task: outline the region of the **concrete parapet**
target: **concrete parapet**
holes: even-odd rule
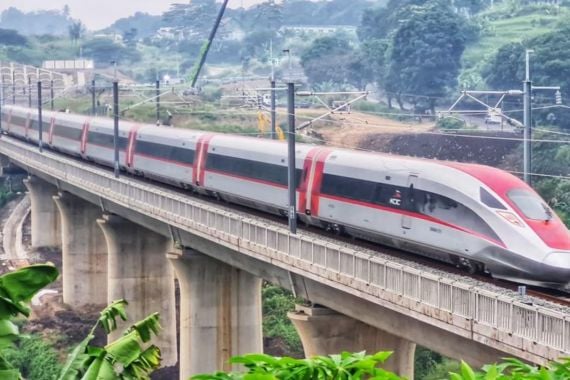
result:
[[[338,354],[344,351],[353,352],[366,351],[369,355],[381,351],[394,351],[393,355],[387,361],[383,367],[409,379],[413,380],[414,372],[414,358],[416,344],[412,342],[376,328],[327,308],[319,307],[306,307],[297,305],[296,311],[288,314],[296,329],[301,339],[306,357],[321,355]]]
[[[120,336],[125,327],[155,312],[160,313],[160,322],[163,328],[158,336],[154,341],[161,350],[163,367],[176,365],[177,357],[176,320],[174,290],[174,277],[166,255],[171,245],[168,239],[154,232],[120,217],[113,215],[106,215],[97,221],[102,229],[107,243],[108,251],[108,288],[107,299],[109,303],[118,299],[126,299],[129,303],[128,311],[129,321],[123,324],[109,336],[109,341],[114,340]]]
[[[196,251],[186,250],[170,253],[168,255],[176,273],[181,292],[180,323],[180,379],[186,379],[190,376],[200,373],[209,373],[219,370],[232,370],[229,360],[232,356],[249,353],[261,353],[263,349],[262,334],[261,279]]]
[[[53,198],[61,214],[63,277],[63,301],[73,307],[78,307],[90,304],[104,306],[107,302],[107,245],[103,234],[96,220],[102,216],[101,208],[69,193],[61,193]]]
[[[52,197],[57,195],[57,188],[54,186],[36,177],[32,176],[23,181],[29,192],[31,200],[31,244],[33,248],[44,247],[57,247],[61,246],[61,223],[59,213]]]

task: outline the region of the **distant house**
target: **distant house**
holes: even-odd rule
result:
[[[93,35],[93,38],[107,39],[112,41],[116,43],[120,43],[124,40],[123,39],[122,35],[115,33],[98,33]]]
[[[154,36],[154,39],[159,40],[173,40],[180,41],[184,39],[184,33],[182,30],[172,27],[162,27],[157,30],[157,31]]]
[[[345,32],[349,34],[356,34],[357,28],[356,26],[348,25],[285,25],[280,28],[281,32],[293,33],[294,35],[299,36],[306,35],[323,36],[335,34],[339,32]]]

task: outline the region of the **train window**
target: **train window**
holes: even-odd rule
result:
[[[69,127],[61,125],[62,124],[56,124],[54,130],[54,135],[78,141],[81,139],[82,131],[82,129]]]
[[[387,205],[391,204],[390,200],[396,191],[394,190],[396,190],[394,186],[387,186],[378,184],[375,191],[374,195],[373,200],[374,203],[383,205]]]
[[[484,188],[480,187],[480,198],[481,202],[487,206],[495,209],[499,209],[506,210],[506,207],[498,200],[491,194],[486,190]]]
[[[478,215],[472,210],[464,205],[444,196],[430,192],[415,189],[418,211],[423,214],[453,225],[473,231],[490,238],[499,241],[500,239],[490,226]]]
[[[23,127],[25,126],[26,122],[27,119],[25,118],[13,115],[12,114],[11,121],[11,125],[15,125]]]
[[[195,154],[195,150],[183,148],[162,144],[138,140],[136,143],[136,152],[138,153],[161,158],[177,162],[180,162],[188,164],[193,164]]]
[[[552,212],[542,199],[530,191],[522,189],[516,189],[508,192],[507,196],[528,219],[537,220],[551,220],[553,216]]]
[[[105,147],[112,148],[114,147],[114,136],[109,134],[102,133],[91,131],[89,131],[88,136],[88,141],[87,139],[88,144],[93,144]],[[119,136],[119,150],[125,150],[128,144],[128,138]]]
[[[336,196],[366,202],[371,202],[374,196],[377,183],[353,178],[329,174],[325,174],[323,180],[321,191],[324,194]]]
[[[207,157],[206,169],[211,169],[233,174],[249,178],[262,180],[286,186],[288,183],[288,178],[287,167],[279,165],[266,163],[253,160],[225,156],[219,154],[209,153]],[[295,174],[296,184],[299,188],[302,175],[302,169],[296,169]]]

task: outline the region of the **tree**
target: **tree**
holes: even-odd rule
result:
[[[570,97],[570,26],[563,26],[557,30],[539,36],[520,43],[508,44],[500,48],[495,57],[483,73],[486,81],[492,88],[505,90],[512,89],[521,89],[525,74],[525,49],[532,49],[536,52],[532,56],[532,79],[535,84],[541,86],[561,86],[562,100],[565,105]],[[545,111],[536,111],[533,115],[536,122],[559,126],[566,129],[570,129],[570,109],[552,109]],[[555,95],[541,92],[536,94],[542,98],[543,103],[553,105]],[[545,94],[551,96],[549,99],[544,99]]]
[[[139,379],[143,380],[150,379],[150,374],[160,366],[160,350],[157,346],[148,344],[153,334],[157,334],[160,329],[159,316],[155,313],[136,323],[126,330],[123,336],[101,348],[89,346],[90,341],[93,340],[95,331],[98,327],[102,327],[107,334],[117,329],[117,317],[126,322],[127,318],[125,309],[127,302],[123,300],[114,302],[102,311],[100,317],[88,335],[72,352],[69,356],[67,362],[60,375],[58,380],[74,380],[78,378],[89,380],[104,379],[116,380]]]
[[[23,46],[28,46],[28,39],[17,32],[18,31],[7,29],[0,29],[0,45]]]
[[[138,30],[135,28],[130,28],[129,30],[124,32],[123,35],[123,40],[126,46],[130,48],[136,48]]]
[[[194,0],[187,4],[176,3],[171,5],[169,10],[163,14],[163,21],[165,25],[172,27],[185,32],[187,34],[199,39],[203,40],[207,38],[217,14],[219,8],[214,0]]]
[[[408,18],[401,21],[399,27],[394,34],[390,56],[388,74],[386,80],[387,91],[394,92],[399,96],[404,93],[413,94],[412,103],[422,98],[425,103],[423,107],[429,108],[435,114],[436,98],[445,96],[447,92],[455,87],[460,67],[460,60],[465,47],[461,24],[462,19],[453,12],[451,8],[442,1],[431,1],[422,6],[411,6],[407,8]],[[415,103],[416,108],[420,105]]]
[[[487,84],[494,89],[507,90],[520,88],[525,75],[524,70],[525,48],[522,43],[517,42],[507,44],[501,47],[490,63],[483,71],[483,75]]]
[[[338,355],[317,356],[307,359],[295,359],[287,357],[279,358],[261,354],[251,354],[233,357],[230,361],[235,364],[241,364],[247,369],[245,374],[234,373],[230,374],[219,372],[214,374],[198,375],[191,378],[194,380],[213,380],[252,379],[266,380],[289,379],[325,380],[335,379],[344,380],[374,379],[379,380],[397,380],[402,379],[397,375],[380,367],[391,355],[391,352],[381,352],[367,356],[365,352],[353,353],[344,352]]]
[[[68,28],[69,36],[74,46],[75,45],[76,45],[83,35],[85,30],[84,26],[80,20],[73,22]]]
[[[12,320],[17,316],[22,315],[28,317],[31,311],[29,304],[34,295],[38,293],[43,287],[56,280],[58,273],[57,269],[52,265],[33,265],[0,276],[0,378],[6,380],[20,380],[20,373],[12,364],[8,362],[4,356],[5,350],[15,344],[19,337],[19,330]]]
[[[84,55],[92,58],[97,64],[104,66],[108,66],[112,60],[120,64],[130,62],[137,62],[141,57],[138,51],[123,46],[116,43],[111,40],[103,38],[98,38],[88,41],[83,44],[83,51]]]
[[[301,56],[301,63],[308,78],[313,85],[331,81],[339,85],[347,82],[349,75],[349,68],[354,50],[349,44],[347,40],[341,36],[329,36],[316,39],[307,50],[305,50]]]

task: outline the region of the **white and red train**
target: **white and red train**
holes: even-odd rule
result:
[[[535,191],[518,178],[501,170],[485,166],[411,158],[302,144],[298,144],[296,154],[297,197],[299,218],[309,224],[425,255],[475,270],[487,271],[496,277],[531,284],[559,287],[570,283],[570,231]],[[121,170],[271,213],[287,214],[287,146],[283,143],[269,140],[142,124],[121,121],[119,136]],[[113,166],[113,120],[69,114],[44,112],[44,144],[50,149],[108,166]],[[2,112],[3,132],[31,143],[38,142],[37,114],[34,110],[13,106],[4,106]]]

